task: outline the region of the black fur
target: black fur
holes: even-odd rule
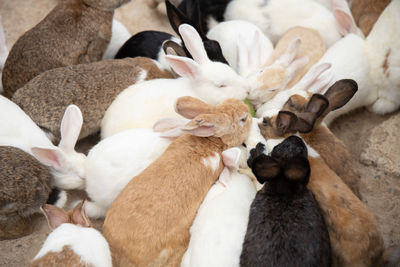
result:
[[[56,188],[53,188],[49,195],[49,196],[46,202],[48,204],[52,204],[52,205],[56,203],[59,199],[60,190]]]
[[[158,55],[162,46],[162,44],[165,40],[169,40],[174,36],[165,32],[155,31],[143,31],[134,35],[128,40],[124,44],[117,53],[115,57],[116,59],[120,59],[128,57],[132,57],[132,58],[140,56],[145,57],[151,58],[157,60]]]
[[[306,188],[310,173],[310,169],[307,157],[307,148],[299,137],[291,136],[274,148],[270,157],[264,154],[262,145],[257,146],[249,159],[251,167],[258,180],[262,182],[267,182],[257,194],[251,206],[248,227],[243,246],[240,262],[240,266],[331,266],[331,253],[329,236],[319,207],[310,190]]]

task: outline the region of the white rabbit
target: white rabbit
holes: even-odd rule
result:
[[[5,40],[5,36],[4,29],[1,22],[1,15],[0,17],[0,94],[3,90],[2,81],[2,73],[6,59],[9,53],[9,51],[6,45]]]
[[[207,33],[207,38],[215,40],[220,44],[223,53],[230,66],[240,74],[245,77],[250,73],[257,71],[266,63],[273,51],[273,45],[269,38],[263,34],[261,30],[254,24],[243,20],[232,20],[219,23]],[[242,42],[241,47],[239,46],[238,42]],[[244,53],[239,57],[238,53]],[[242,62],[238,62],[240,58]],[[247,62],[243,62],[243,58],[244,60]]]
[[[182,24],[179,28],[187,48],[194,59],[183,57],[169,55],[165,56],[169,63],[176,73],[183,77],[176,79],[156,79],[133,85],[129,87],[119,94],[107,110],[101,124],[101,130],[102,138],[107,137],[119,132],[132,128],[150,128],[156,120],[165,117],[179,117],[172,108],[176,99],[181,96],[190,96],[197,97],[209,104],[217,104],[228,98],[245,99],[249,90],[246,80],[235,72],[232,68],[225,64],[218,62],[212,62],[208,58],[201,39],[199,35],[193,27],[187,24]]]
[[[190,229],[191,238],[188,248],[182,259],[181,267],[212,266],[239,266],[239,260],[242,249],[242,245],[247,228],[250,206],[255,196],[256,192],[253,184],[247,175],[239,174],[237,171],[240,154],[240,149],[236,147],[226,150],[222,153],[223,161],[225,166],[216,184],[212,186],[203,201],[199,209]]]
[[[50,167],[53,178],[53,185],[62,189],[83,188],[83,179],[85,172],[84,165],[86,158],[84,154],[76,152],[74,149],[82,124],[82,116],[78,107],[74,105],[70,105],[66,110],[61,125],[61,140],[58,146],[54,146],[43,131],[33,122],[29,116],[24,113],[16,104],[4,97],[0,95],[0,124],[4,126],[0,128],[0,145],[4,146],[6,145],[19,148],[32,155],[43,164]]]
[[[67,213],[63,210],[54,206],[46,204],[41,207],[41,209],[45,215],[51,229],[54,229],[48,236],[42,247],[31,263],[30,267],[49,266],[83,266],[108,267],[112,267],[112,260],[109,246],[106,240],[98,230],[91,228],[91,224],[84,210],[84,201],[79,204],[71,211]]]
[[[311,28],[317,30],[321,35],[328,47],[340,39],[343,33],[353,32],[360,33],[354,25],[349,25],[354,22],[350,12],[344,12],[335,18],[335,8],[331,11],[323,5],[313,0],[303,0],[300,2],[297,0],[271,0],[267,1],[259,0],[232,0],[227,7],[224,16],[225,20],[242,19],[247,20],[257,25],[264,33],[268,35],[272,42],[276,43],[283,34],[290,28],[296,26],[301,26]],[[342,3],[344,0],[332,0],[333,3],[337,2]]]
[[[186,124],[189,120],[181,118],[177,119],[164,119],[157,122],[153,128],[156,131],[162,131],[165,133],[159,133],[147,128],[135,129],[128,130],[114,135],[104,139],[96,145],[89,151],[86,163],[86,185],[85,189],[87,194],[91,201],[87,202],[85,206],[88,217],[93,218],[104,217],[108,208],[114,200],[130,180],[137,175],[159,157],[171,143],[171,139],[166,138],[162,136],[172,137],[181,135],[180,127]]]
[[[120,22],[114,18],[112,22],[112,32],[110,42],[104,54],[102,59],[104,60],[109,59],[113,59],[121,47],[131,36],[131,35],[125,26]]]

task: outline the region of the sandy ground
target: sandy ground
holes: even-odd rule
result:
[[[386,245],[400,244],[400,178],[398,172],[388,171],[377,163],[372,161],[367,165],[363,165],[359,160],[356,167],[361,173],[360,189],[363,200],[376,216],[382,231]],[[345,142],[356,159],[360,159],[361,154],[370,149],[365,144],[372,141],[371,135],[380,130],[382,123],[387,127],[383,131],[390,131],[395,138],[400,136],[399,131],[400,113],[383,116],[379,116],[362,109],[341,118],[334,122],[331,128],[336,135]],[[6,34],[7,45],[9,50],[18,37],[41,20],[56,4],[58,0],[0,0],[0,14]],[[0,241],[0,266],[27,266],[38,251],[50,231],[43,216],[39,214],[33,219],[34,230],[31,235],[16,240]],[[115,14],[116,18],[126,25],[131,34],[148,29],[161,30],[171,32],[167,19],[156,10],[152,0],[132,0],[129,4],[118,9]],[[385,153],[392,150],[393,144],[385,143],[385,137],[377,148],[381,150],[379,157],[389,158],[394,166],[400,167],[400,153]],[[99,138],[95,136],[82,141],[78,144],[79,150],[86,152]],[[83,192],[69,192],[70,199],[79,199],[84,197]],[[103,221],[99,220],[94,222],[95,226],[100,229]],[[389,119],[395,123],[388,124],[384,124]],[[400,145],[398,140],[395,145]]]

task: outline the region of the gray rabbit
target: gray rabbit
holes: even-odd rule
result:
[[[11,50],[5,64],[2,79],[4,90],[3,94],[10,98],[16,90],[20,88],[37,75],[47,70],[61,67],[93,62],[101,60],[104,53],[111,39],[111,29],[114,10],[130,0],[66,0],[59,3],[41,22],[21,36],[14,45]]]

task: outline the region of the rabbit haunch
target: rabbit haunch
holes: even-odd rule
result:
[[[221,152],[227,148],[240,145],[245,139],[250,129],[251,119],[247,106],[239,100],[229,99],[216,106],[212,106],[192,97],[182,97],[177,100],[176,107],[177,112],[187,118],[192,120],[181,129],[188,134],[176,138],[161,156],[141,173],[130,181],[112,204],[107,213],[103,228],[103,232],[110,244],[115,266],[125,266],[133,264],[142,265],[150,265],[157,264],[162,266],[179,264],[189,242],[189,228],[203,199],[222,171]],[[204,161],[216,159],[220,161],[216,169],[210,164],[207,168]]]
[[[118,94],[132,84],[139,83],[144,80],[159,78],[173,78],[172,74],[166,71],[161,71],[152,59],[139,57],[137,58],[129,58],[117,60],[108,60],[87,64],[82,64],[69,67],[58,68],[44,72],[30,81],[16,92],[13,97],[13,101],[19,105],[45,132],[55,140],[59,140],[60,136],[59,124],[66,106],[73,103],[80,107],[82,111],[84,119],[81,132],[79,136],[80,139],[95,133],[100,130],[100,123],[107,109]]]

